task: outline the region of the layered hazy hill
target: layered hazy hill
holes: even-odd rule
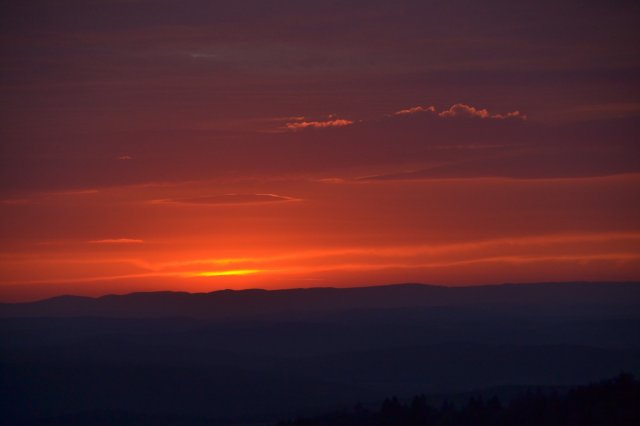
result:
[[[479,307],[543,309],[551,309],[559,313],[564,309],[581,309],[599,307],[625,310],[640,305],[640,285],[636,283],[575,283],[510,284],[489,286],[447,287],[419,284],[404,284],[384,286],[349,288],[320,288],[277,290],[224,290],[207,293],[161,292],[134,293],[123,295],[108,295],[96,298],[73,296],[62,296],[31,303],[10,303],[0,304],[0,315],[4,317],[64,317],[87,316],[123,317],[132,318],[183,317],[207,319],[220,319],[279,314],[306,314],[368,309],[388,309],[430,307]]]
[[[70,424],[75,417],[83,424],[259,424],[301,414],[310,415],[357,403],[377,403],[390,395],[443,394],[481,390],[509,395],[527,388],[583,384],[614,376],[622,371],[640,373],[640,283],[549,283],[451,288],[414,284],[344,289],[327,288],[282,290],[219,291],[205,294],[171,293],[142,293],[94,298],[64,296],[32,303],[0,305],[0,410],[3,414],[0,424]]]

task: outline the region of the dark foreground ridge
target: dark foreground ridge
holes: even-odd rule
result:
[[[304,314],[359,309],[388,309],[449,306],[507,306],[561,308],[569,306],[605,306],[622,308],[640,304],[640,283],[606,283],[570,282],[564,283],[513,284],[458,287],[448,287],[420,284],[402,284],[382,286],[347,288],[321,288],[274,290],[224,290],[207,293],[163,292],[145,292],[122,295],[108,295],[96,298],[75,296],[61,296],[36,302],[0,304],[0,317],[64,317],[95,316],[137,318],[182,317],[209,319],[221,319],[279,314]]]
[[[278,423],[278,426],[466,426],[585,426],[590,425],[631,426],[640,424],[640,382],[628,374],[622,374],[614,379],[594,384],[572,388],[566,392],[535,390],[530,390],[508,401],[503,401],[496,394],[487,399],[481,395],[472,395],[466,401],[457,404],[446,398],[442,403],[436,398],[419,395],[405,402],[399,401],[396,397],[385,399],[378,410],[370,410],[358,404],[349,410],[343,410],[311,418],[304,418]]]
[[[636,283],[559,283],[450,288],[417,284],[343,289],[221,291],[205,294],[169,293],[143,293],[95,298],[61,297],[38,302],[0,305],[0,425],[262,425],[299,417],[322,420],[318,416],[361,401],[372,416],[385,398],[395,394],[399,401],[409,401],[413,395],[456,394],[498,388],[500,397],[530,389],[566,388],[613,377],[623,371],[640,375],[640,285]]]

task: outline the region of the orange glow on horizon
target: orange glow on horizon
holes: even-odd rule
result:
[[[235,183],[223,193],[288,194],[299,201],[291,204],[286,197],[235,197],[233,205],[217,196],[205,197],[216,183],[196,182],[172,186],[129,186],[76,195],[52,196],[29,203],[4,205],[4,211],[22,209],[23,214],[13,217],[13,239],[8,240],[10,251],[0,252],[0,300],[32,300],[61,292],[98,295],[114,291],[123,292],[157,290],[211,291],[223,288],[280,288],[318,286],[346,286],[408,282],[461,285],[524,281],[583,280],[632,280],[640,277],[640,205],[625,194],[640,183],[640,175],[588,179],[544,180],[467,179],[427,181],[326,184],[314,179],[291,178],[269,183],[273,190],[242,182]],[[179,206],[148,203],[147,199],[189,199]],[[46,213],[56,220],[56,226],[46,226],[50,219],[42,215],[37,223],[30,220]],[[601,203],[601,193],[608,193],[608,203]]]

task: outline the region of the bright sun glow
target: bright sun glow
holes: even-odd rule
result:
[[[206,277],[227,276],[235,276],[255,274],[256,273],[261,272],[261,270],[255,269],[242,269],[240,270],[213,271],[206,271],[191,273],[188,274],[188,276],[193,277]]]

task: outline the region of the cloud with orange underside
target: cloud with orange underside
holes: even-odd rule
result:
[[[353,120],[333,118],[328,120],[320,121],[309,121],[301,120],[288,122],[284,125],[287,130],[297,131],[307,129],[321,129],[326,128],[345,127],[354,124]]]
[[[425,113],[429,113],[441,118],[450,118],[461,117],[502,120],[507,119],[517,119],[526,120],[527,116],[519,111],[515,110],[504,114],[495,113],[491,113],[486,109],[482,109],[461,103],[457,103],[444,110],[439,112],[434,105],[422,106],[420,105],[399,110],[387,115],[389,117],[407,116]],[[354,124],[354,120],[336,118],[334,115],[330,115],[327,120],[320,120],[314,121],[306,120],[304,116],[292,117],[292,121],[286,122],[283,128],[285,130],[296,131],[308,129],[317,129],[346,127]],[[365,122],[371,120],[360,120]]]
[[[436,108],[433,106],[414,106],[416,107],[412,107],[400,110],[393,113],[391,115],[399,116],[404,115],[408,115],[426,112],[436,113]]]
[[[438,116],[442,118],[467,117],[471,118],[492,119],[504,119],[515,118],[524,120],[528,117],[517,110],[503,114],[492,114],[486,109],[481,109],[462,103],[458,103],[453,105],[448,109],[438,113]]]
[[[504,114],[494,113],[489,112],[487,109],[478,108],[464,103],[455,103],[447,109],[438,112],[434,106],[420,106],[420,105],[399,110],[389,115],[394,116],[400,116],[413,115],[423,113],[429,113],[434,114],[438,117],[443,118],[459,118],[464,117],[469,118],[492,119],[500,120],[509,119],[517,119],[526,120],[527,116],[519,111],[515,110]]]

